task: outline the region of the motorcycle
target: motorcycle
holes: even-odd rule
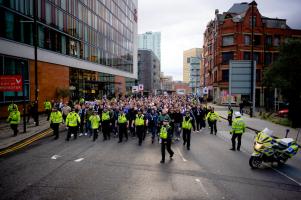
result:
[[[285,164],[288,159],[293,157],[298,152],[299,146],[294,139],[290,138],[288,138],[276,139],[272,137],[272,131],[266,128],[263,131],[259,132],[255,138],[254,143],[254,151],[251,156],[249,160],[249,164],[252,169],[255,169],[261,167],[263,162],[272,164],[275,162],[280,166]]]

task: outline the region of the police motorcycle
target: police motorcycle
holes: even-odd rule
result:
[[[264,129],[264,130],[258,133],[254,140],[254,151],[251,156],[249,160],[249,164],[252,169],[260,168],[261,167],[263,162],[272,164],[275,162],[280,166],[285,164],[288,159],[294,156],[297,152],[299,148],[299,146],[294,139],[290,138],[275,139],[272,135],[273,131],[272,131],[267,128]]]

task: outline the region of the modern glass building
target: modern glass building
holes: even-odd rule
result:
[[[198,57],[190,57],[189,62],[190,73],[190,77],[189,86],[194,94],[200,95],[200,58]]]
[[[34,89],[34,28],[34,14],[37,14],[38,60],[38,70],[39,96],[40,100],[55,98],[55,92],[57,88],[72,88],[75,99],[81,96],[92,98],[105,94],[126,93],[126,81],[132,81],[137,78],[137,0],[0,0],[0,75],[19,74],[21,67],[25,67],[27,76],[27,99],[33,99]],[[0,103],[5,103],[20,95],[14,92],[0,92]],[[36,13],[33,9],[36,4]]]
[[[139,40],[138,44],[138,48],[142,50],[152,50],[156,55],[159,59],[160,61],[161,59],[161,33],[159,32],[147,32],[143,34],[139,34],[138,38]]]

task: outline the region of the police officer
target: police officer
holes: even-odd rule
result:
[[[18,110],[18,106],[15,104],[14,104],[13,100],[10,105],[8,107],[8,112],[10,113],[16,110]]]
[[[63,119],[62,114],[55,106],[52,110],[52,111],[50,115],[50,125],[53,130],[55,138],[54,138],[55,140],[59,138],[59,126],[61,122],[62,124]]]
[[[190,149],[191,132],[192,126],[195,131],[195,128],[194,121],[193,117],[190,116],[190,112],[191,111],[187,110],[184,117],[183,118],[182,124],[183,136],[183,145],[185,146],[187,143],[187,150],[191,150]]]
[[[51,111],[52,107],[51,102],[46,99],[44,103],[44,107],[46,115],[47,115],[47,121],[49,121]]]
[[[80,117],[77,112],[78,112],[78,110],[73,108],[72,107],[72,112],[70,112],[67,116],[66,120],[66,124],[68,127],[68,131],[66,141],[69,141],[71,136],[72,133],[74,135],[74,139],[78,139],[77,138],[78,127],[80,123]]]
[[[164,163],[165,161],[165,147],[170,155],[170,158],[172,158],[174,154],[174,153],[171,148],[171,144],[172,136],[173,135],[171,125],[170,127],[169,122],[166,118],[163,122],[163,125],[161,127],[159,137],[160,135],[161,143],[161,152],[162,158],[160,162],[160,163]]]
[[[231,137],[232,144],[232,148],[229,150],[235,151],[236,142],[236,138],[238,139],[237,150],[240,151],[241,141],[242,134],[245,132],[245,124],[241,117],[241,113],[239,112],[235,112],[235,119],[233,120],[232,127],[232,131],[231,129],[230,134],[232,134],[232,139]]]
[[[127,118],[125,114],[123,109],[121,107],[118,117],[117,122],[119,135],[119,139],[118,143],[121,143],[123,139],[123,134],[125,137],[127,142],[128,138],[127,129],[129,125],[128,119]]]
[[[138,143],[140,147],[142,144],[143,137],[145,124],[147,124],[147,121],[142,113],[142,112],[139,108],[138,113],[136,116],[135,121],[134,120],[132,126],[133,126],[135,122],[136,132],[137,137],[138,135],[138,141],[139,139]]]
[[[217,130],[217,120],[221,121],[220,120],[220,118],[217,112],[214,111],[214,107],[212,107],[210,112],[208,113],[206,118],[210,124],[211,129],[210,134],[213,134],[213,129],[215,133],[216,136]]]
[[[103,135],[103,139],[104,141],[108,139],[110,140],[110,113],[106,107],[105,106],[102,113],[101,122],[102,129]]]
[[[18,129],[18,125],[20,122],[20,113],[17,108],[18,107],[12,107],[10,111],[10,113],[7,119],[7,122],[11,123],[10,124],[11,129],[14,131],[14,135],[12,136],[17,136],[18,131],[19,133]]]
[[[228,120],[229,126],[232,126],[233,112],[233,110],[231,106],[229,106],[228,109]]]
[[[98,111],[94,111],[93,115],[90,116],[89,119],[91,126],[91,127],[93,134],[93,141],[95,141],[98,137],[98,131],[100,122],[100,118],[98,114]]]

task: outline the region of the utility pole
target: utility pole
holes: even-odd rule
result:
[[[38,102],[39,100],[38,95],[39,91],[38,84],[38,73],[37,58],[37,54],[38,38],[37,31],[38,33],[37,20],[37,5],[38,1],[36,0],[34,0],[34,25],[33,23],[34,29],[33,33],[34,41],[34,58],[35,76],[35,105],[37,110],[36,111],[35,122],[36,120],[36,126],[40,125],[39,124],[39,115],[38,111],[39,106]]]

